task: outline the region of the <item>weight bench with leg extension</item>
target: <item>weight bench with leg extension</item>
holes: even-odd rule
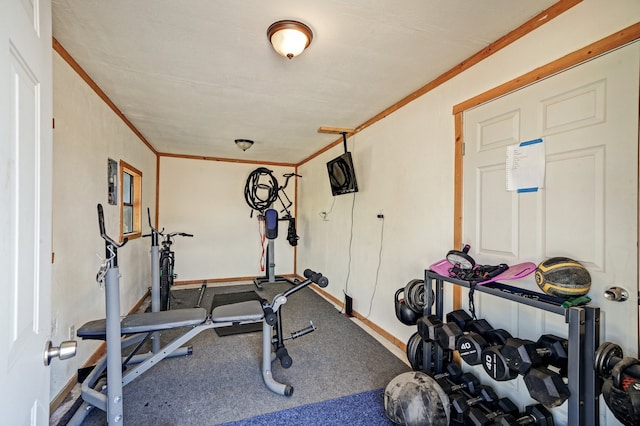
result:
[[[291,360],[285,348],[282,333],[281,308],[287,301],[287,297],[313,283],[325,288],[329,281],[321,274],[308,270],[304,271],[305,280],[284,293],[275,296],[271,302],[253,300],[218,306],[209,313],[203,308],[182,309],[129,315],[120,320],[119,283],[119,270],[117,264],[117,249],[127,242],[118,244],[105,234],[102,207],[98,204],[98,213],[101,235],[105,242],[108,257],[97,276],[104,282],[106,302],[106,319],[92,321],[80,327],[77,333],[80,338],[106,340],[108,350],[82,384],[82,404],[67,425],[79,425],[94,407],[106,412],[108,425],[123,424],[123,387],[165,358],[170,357],[186,343],[203,331],[214,328],[262,322],[262,374],[266,387],[276,393],[287,396],[293,394],[293,386],[275,381],[271,373],[271,364],[277,358],[285,369],[291,365]],[[144,342],[156,332],[187,327],[185,332],[158,350],[143,354],[136,354]],[[316,330],[312,323],[309,327],[294,333],[288,339],[295,338]],[[123,358],[122,349],[138,344],[129,355]],[[122,372],[127,364],[136,364],[131,368]],[[106,370],[106,386],[103,385]],[[192,353],[190,347],[186,354]]]

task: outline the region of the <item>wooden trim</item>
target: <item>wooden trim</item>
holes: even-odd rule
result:
[[[287,167],[294,167],[297,165],[293,163],[270,162],[266,161],[252,160],[235,159],[231,158],[213,157],[205,156],[189,155],[166,153],[158,153],[159,156],[166,157],[175,158],[192,159],[210,161],[214,161],[236,163],[240,163],[262,165],[282,166]]]
[[[526,86],[558,73],[572,67],[595,58],[612,50],[619,48],[640,38],[640,23],[636,23],[611,35],[564,56],[552,62],[537,68],[532,71],[465,101],[453,107],[453,114],[459,113]]]
[[[455,145],[454,149],[455,153],[454,164],[454,216],[453,247],[459,250],[462,246],[462,220],[463,214],[462,210],[463,206],[463,156],[464,150],[463,125],[463,114],[459,113],[454,115],[455,131]],[[453,309],[458,309],[462,307],[462,292],[460,286],[453,286]]]
[[[148,140],[142,134],[126,117],[102,90],[64,48],[53,36],[52,39],[52,44],[53,48],[77,73],[94,91],[130,129],[156,156],[158,153]]]
[[[379,121],[413,101],[448,81],[521,38],[546,23],[550,21],[582,1],[583,0],[561,0],[556,3],[507,34],[436,78],[355,128],[352,136]],[[340,138],[308,157],[302,160],[297,166],[301,166],[311,160],[330,149],[342,143],[342,138]]]
[[[120,241],[124,241],[123,224],[123,210],[124,206],[123,197],[123,174],[128,171],[134,178],[134,197],[133,206],[134,204],[133,214],[134,232],[127,234],[126,237],[130,240],[141,237],[142,233],[142,179],[143,175],[141,171],[122,160],[120,160],[119,165],[119,189],[120,193],[119,197],[120,223]]]

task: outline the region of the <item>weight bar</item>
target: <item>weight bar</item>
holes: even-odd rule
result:
[[[601,377],[606,378],[610,377],[613,369],[616,365],[622,361],[623,357],[623,353],[622,349],[619,345],[609,342],[603,342],[598,348],[595,353],[595,357],[594,367],[596,371]],[[640,380],[640,365],[631,365],[623,370],[622,373],[633,378]]]
[[[553,426],[554,422],[553,418],[549,410],[548,410],[541,404],[527,406],[525,409],[525,413],[521,416],[516,417],[513,413],[500,416],[495,419],[494,424],[502,426],[509,426],[513,425],[517,426],[522,425],[549,426]]]
[[[545,334],[540,337],[537,342],[516,338],[508,338],[501,351],[507,362],[508,367],[522,375],[526,374],[532,367],[551,365],[560,369],[561,375],[566,375],[568,359],[568,341],[560,337],[549,334]]]

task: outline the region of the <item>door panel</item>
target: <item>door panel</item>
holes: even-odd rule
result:
[[[3,296],[0,300],[0,364],[0,409],[3,424],[22,425],[45,425],[49,423],[49,373],[44,364],[44,348],[51,331],[50,313],[51,261],[51,89],[51,28],[50,3],[46,1],[9,0],[3,3],[3,9],[0,15],[0,40],[4,46],[0,51],[0,134],[0,222],[0,269],[4,275],[0,283]]]
[[[637,355],[638,333],[637,284],[638,194],[638,83],[640,56],[640,43],[635,43],[463,113],[465,142],[463,204],[463,241],[471,245],[471,254],[479,264],[516,263],[526,261],[538,263],[547,257],[564,256],[579,260],[588,268],[592,279],[590,295],[593,304],[601,307],[601,339],[616,342],[622,346],[626,354]],[[535,340],[544,332],[567,336],[567,328],[563,317],[480,294],[475,294],[476,311],[496,327],[503,327],[519,337]],[[506,191],[506,146],[538,138],[543,138],[546,158],[544,187],[530,194]],[[493,382],[503,395],[515,396],[522,405],[532,403],[522,378],[503,384]],[[630,299],[623,303],[607,301],[603,296],[604,289],[616,284],[629,290]],[[538,291],[533,275],[510,283]],[[566,404],[554,410],[558,424],[566,424]],[[618,424],[602,405],[601,424]]]

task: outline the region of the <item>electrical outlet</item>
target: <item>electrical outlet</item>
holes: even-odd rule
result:
[[[69,340],[74,340],[75,338],[75,326],[73,325],[72,324],[69,328]]]

